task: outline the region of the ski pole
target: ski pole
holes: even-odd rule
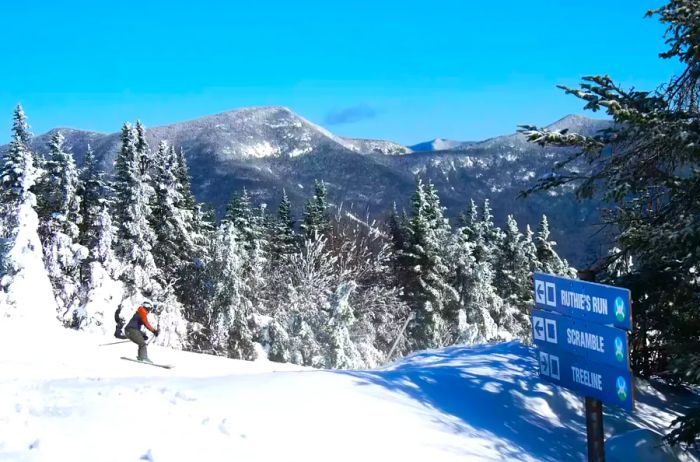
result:
[[[130,342],[130,340],[124,340],[120,341],[108,343],[98,345],[100,346],[107,346]]]

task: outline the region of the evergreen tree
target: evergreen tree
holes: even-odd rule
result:
[[[349,369],[361,367],[361,361],[360,354],[350,335],[350,330],[356,319],[349,301],[350,296],[357,286],[354,280],[340,284],[333,295],[329,317],[329,321],[326,327],[326,334],[329,340],[330,353],[326,367],[338,369]]]
[[[399,214],[396,207],[396,203],[394,203],[388,222],[389,231],[392,247],[391,258],[392,268],[397,280],[397,284],[402,287],[406,287],[411,283],[412,271],[411,266],[411,261],[408,250],[409,242],[409,220],[405,213]]]
[[[534,234],[529,224],[526,227],[526,232],[523,239],[523,248],[526,258],[528,262],[530,274],[538,271],[540,271],[541,265],[537,257],[537,248],[534,241]]]
[[[556,242],[550,240],[550,234],[548,221],[546,215],[543,215],[537,230],[535,237],[535,243],[537,254],[537,260],[540,264],[539,271],[550,274],[563,275],[563,276],[572,275],[568,265],[564,260],[563,262],[554,249]]]
[[[150,199],[153,193],[152,189],[149,185],[146,165],[148,156],[146,150],[145,139],[139,139],[139,150],[137,150],[137,135],[127,122],[123,127],[121,135],[122,145],[115,162],[115,173],[114,188],[116,195],[114,206],[114,215],[117,223],[116,246],[116,253],[123,265],[122,279],[132,294],[143,293],[147,294],[155,292],[158,288],[156,280],[158,273],[151,251],[155,240],[155,235],[150,225],[151,217]]]
[[[446,264],[449,233],[449,226],[443,214],[435,188],[430,182],[426,186],[419,180],[412,201],[412,214],[408,228],[409,242],[406,254],[412,273],[406,286],[409,303],[416,314],[411,330],[417,349],[443,346],[449,341],[446,317],[454,317],[450,305],[458,297],[449,283],[450,271]]]
[[[478,220],[474,226],[476,230],[472,239],[475,243],[474,256],[478,262],[486,261],[490,263],[492,267],[495,266],[498,259],[498,254],[501,244],[502,238],[502,231],[494,224],[492,211],[489,200],[485,199],[481,210],[481,214]],[[464,230],[469,234],[471,229],[468,227]],[[472,204],[471,210],[476,211]],[[471,213],[469,220],[473,219]]]
[[[207,267],[210,288],[205,324],[208,331],[212,350],[217,353],[240,359],[255,359],[255,348],[253,342],[253,334],[249,328],[250,314],[246,305],[243,301],[243,293],[245,289],[245,279],[243,275],[243,270],[247,257],[244,242],[234,225],[229,222],[221,225],[217,231],[210,250],[211,260]]]
[[[161,141],[155,159],[153,167],[152,183],[155,189],[154,200],[152,207],[151,222],[155,233],[156,239],[153,249],[153,257],[156,264],[162,273],[166,281],[174,281],[184,267],[193,258],[195,251],[195,245],[192,241],[191,211],[180,207],[184,202],[180,191],[184,190],[177,177],[178,161],[175,150],[169,147],[165,141]]]
[[[312,199],[308,200],[304,208],[303,221],[301,228],[304,234],[307,239],[312,239],[314,235],[327,236],[331,229],[329,213],[329,207],[327,199],[327,188],[324,181],[316,180],[314,186],[314,195]]]
[[[253,209],[250,197],[245,187],[241,193],[236,193],[228,205],[222,223],[224,224],[231,223],[236,229],[240,236],[242,236],[248,247],[254,239],[256,230],[253,225],[254,220],[253,215]]]
[[[135,127],[135,140],[134,145],[137,164],[137,171],[140,176],[147,181],[151,179],[149,176],[154,165],[154,160],[146,139],[146,134],[144,125],[139,121],[137,120]]]
[[[108,203],[111,191],[92,149],[89,143],[83,161],[83,167],[80,172],[78,193],[80,197],[80,214],[82,218],[79,228],[80,243],[88,248],[92,248],[94,244],[93,240],[94,236],[90,234],[88,230],[92,228],[98,217],[104,204]]]
[[[175,175],[177,179],[178,191],[180,194],[180,202],[177,204],[180,209],[194,211],[196,207],[196,201],[191,189],[191,179],[189,174],[189,170],[183,148],[181,148],[175,153],[176,161]],[[174,151],[174,146],[170,148]]]
[[[21,205],[30,201],[30,188],[33,188],[40,173],[34,165],[34,157],[29,148],[31,136],[24,112],[20,104],[15,109],[13,116],[12,139],[6,154],[3,158],[3,174],[0,178],[2,186],[0,190],[0,204],[3,208],[4,227],[3,232],[6,237],[15,233],[18,225],[18,211]],[[36,200],[31,193],[32,200]]]
[[[529,311],[533,303],[531,285],[532,287],[532,274],[528,257],[525,238],[519,231],[517,223],[512,215],[508,215],[505,231],[498,254],[498,259],[495,270],[494,286],[498,295],[503,299],[505,308],[513,313],[515,325],[509,327],[510,332],[519,337],[524,339],[529,337]],[[500,321],[496,320],[496,324],[503,325]]]
[[[457,318],[452,326],[454,343],[462,343],[471,344],[488,341],[497,337],[498,328],[492,317],[492,313],[501,311],[502,300],[496,295],[492,285],[493,277],[490,264],[485,261],[477,261],[474,254],[476,245],[469,240],[470,233],[468,229],[461,229],[457,232],[455,272],[455,288],[459,297]]]
[[[602,261],[594,270],[610,274],[606,269],[620,259],[632,257],[636,263],[630,272],[614,280],[617,284],[630,289],[633,297],[635,325],[632,336],[632,366],[637,374],[649,376],[663,374],[691,383],[700,383],[700,289],[697,272],[700,255],[700,165],[697,147],[700,143],[700,33],[699,0],[669,0],[667,4],[647,14],[656,16],[667,25],[667,49],[660,57],[678,59],[684,68],[665,85],[659,85],[655,92],[624,89],[607,76],[587,76],[579,88],[563,88],[566,92],[584,100],[586,109],[607,111],[616,123],[610,129],[592,136],[525,126],[522,130],[531,141],[544,145],[568,147],[572,155],[554,165],[552,174],[545,177],[529,192],[554,188],[563,184],[572,185],[582,200],[600,196],[615,205],[615,212],[602,217],[617,232],[615,245],[621,250]],[[700,410],[696,408],[678,421],[670,436],[672,442],[695,444],[700,433]],[[567,170],[574,161],[595,167],[573,176]]]
[[[52,287],[43,263],[42,247],[38,234],[38,218],[35,210],[36,199],[32,190],[38,175],[28,143],[30,138],[23,109],[18,105],[14,113],[12,138],[7,151],[3,156],[0,165],[0,264],[3,276],[0,281],[0,317],[26,320],[26,328],[35,329],[41,326],[54,326],[58,308],[54,296]]]
[[[63,150],[64,136],[59,132],[55,132],[49,144],[49,156],[41,190],[39,213],[40,225],[40,236],[43,246],[44,260],[60,309],[66,312],[71,310],[71,305],[78,302],[79,290],[79,269],[80,261],[87,257],[87,250],[79,244],[79,226],[82,221],[80,213],[81,199],[78,193],[79,182],[77,169],[72,155]]]
[[[272,221],[271,226],[270,238],[271,244],[271,260],[278,261],[284,257],[290,255],[296,250],[298,240],[294,228],[295,223],[292,216],[291,203],[284,189],[282,199],[279,205],[276,219]]]

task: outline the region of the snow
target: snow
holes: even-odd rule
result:
[[[623,462],[633,460],[636,462],[694,462],[699,460],[691,454],[686,452],[679,448],[672,448],[662,442],[662,435],[647,429],[637,429],[618,436],[612,437],[607,441],[606,452],[606,460],[609,462]]]
[[[11,247],[6,257],[8,266],[12,268],[14,274],[4,274],[0,285],[0,323],[29,327],[40,326],[50,331],[54,329],[56,324],[57,308],[52,287],[42,260],[42,247],[37,233],[38,223],[38,217],[33,207],[34,197],[32,195],[30,199],[20,204],[17,213],[19,225]]]
[[[171,371],[118,359],[122,356],[134,356],[137,348],[132,342],[99,347],[116,339],[77,331],[23,332],[6,323],[0,326],[0,460],[25,461],[50,460],[91,461],[148,460],[152,461],[231,460],[261,461],[274,460],[335,461],[374,460],[436,461],[469,460],[584,460],[585,430],[581,398],[538,380],[533,350],[515,342],[469,347],[460,346],[417,353],[382,369],[363,371],[323,371],[264,361],[245,362],[149,345],[149,356],[156,361],[176,365]],[[641,439],[630,431],[641,429],[659,434],[678,413],[682,396],[642,386],[638,395],[642,412],[637,415],[606,407],[606,432],[616,436],[616,448]],[[42,341],[26,342],[26,334],[40,337]]]
[[[273,146],[267,141],[264,141],[246,146],[243,147],[243,152],[246,157],[260,158],[271,157],[275,156],[279,154],[279,150]]]

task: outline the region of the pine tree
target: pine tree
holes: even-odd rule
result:
[[[556,242],[550,240],[550,234],[548,221],[546,215],[543,215],[537,230],[535,237],[535,244],[537,251],[537,260],[540,265],[539,270],[544,273],[560,275],[569,275],[570,273],[568,266],[557,254],[554,249]]]
[[[337,369],[349,369],[361,367],[361,361],[360,354],[350,335],[350,330],[356,319],[352,308],[349,301],[350,296],[357,286],[354,281],[341,283],[335,291],[331,304],[329,316],[329,321],[326,327],[326,334],[329,340],[330,352],[326,367]]]
[[[298,240],[294,228],[295,223],[292,217],[291,204],[284,189],[282,199],[279,205],[276,219],[272,221],[270,233],[271,249],[270,254],[273,261],[277,262],[286,256],[290,255],[296,250]]]
[[[21,105],[17,105],[13,115],[13,126],[12,130],[13,136],[7,152],[3,158],[3,174],[0,178],[2,186],[0,190],[0,204],[3,208],[4,230],[5,237],[14,234],[18,225],[18,218],[17,213],[21,205],[30,200],[31,188],[33,188],[40,173],[34,165],[34,157],[29,148],[31,136],[24,112]]]
[[[614,213],[604,214],[601,218],[616,231],[615,244],[621,251],[602,260],[594,270],[603,273],[620,258],[633,257],[635,264],[630,273],[622,275],[613,282],[632,291],[634,309],[632,366],[637,374],[647,376],[663,374],[688,383],[700,383],[700,310],[697,301],[700,297],[697,272],[700,255],[700,204],[700,166],[697,147],[700,143],[700,33],[699,0],[669,0],[666,5],[648,12],[648,16],[656,16],[667,26],[666,41],[668,49],[659,55],[665,59],[678,59],[683,67],[670,81],[651,92],[623,88],[607,75],[585,77],[579,88],[561,88],[584,101],[586,110],[605,110],[615,123],[610,129],[592,136],[526,126],[521,129],[530,141],[543,145],[566,147],[571,155],[553,165],[552,171],[529,191],[545,190],[562,186],[573,187],[578,197],[584,199],[599,197],[614,204]],[[700,434],[700,409],[696,408],[677,420],[669,438],[672,442],[693,445]],[[570,167],[575,162],[595,168],[570,176]]]
[[[475,257],[474,252],[476,245],[469,240],[469,230],[461,229],[457,232],[456,252],[455,288],[459,297],[457,318],[452,326],[454,343],[473,344],[492,340],[497,337],[498,328],[491,314],[501,310],[502,301],[496,294],[492,286],[493,276],[490,264],[486,261],[478,261]]]
[[[329,213],[329,207],[327,197],[327,188],[324,181],[316,180],[314,186],[314,195],[312,199],[308,200],[304,208],[303,221],[301,228],[305,235],[306,239],[312,239],[314,235],[323,236],[327,236],[331,229]]]
[[[194,211],[196,205],[196,201],[191,189],[191,179],[184,151],[181,147],[176,153],[176,165],[175,174],[178,184],[178,191],[180,194],[180,202],[177,204],[180,209]],[[170,148],[174,150],[174,146]]]
[[[88,231],[97,220],[103,205],[109,201],[111,191],[92,149],[88,143],[86,154],[83,159],[83,167],[80,172],[78,193],[80,197],[80,214],[82,218],[79,228],[80,243],[89,249],[94,245],[93,238]]]
[[[474,251],[477,261],[487,261],[494,267],[499,257],[498,252],[502,242],[503,234],[501,230],[494,224],[492,211],[489,200],[485,199],[481,210],[481,214],[478,221],[475,225],[476,229],[474,240],[476,246]]]
[[[2,273],[0,280],[0,317],[22,319],[27,322],[26,327],[33,330],[41,326],[55,326],[56,313],[58,309],[54,296],[52,287],[43,263],[42,247],[38,234],[38,218],[35,210],[36,199],[32,190],[38,175],[28,143],[30,139],[26,118],[20,105],[15,110],[11,141],[0,165],[0,262]]]
[[[161,141],[153,166],[152,183],[155,190],[154,199],[152,206],[151,223],[155,233],[156,240],[152,252],[155,263],[160,270],[166,281],[174,281],[185,265],[189,263],[195,254],[195,245],[192,240],[191,211],[180,207],[184,205],[181,191],[185,188],[180,184],[176,175],[178,168],[178,161],[175,151],[169,147],[165,141]]]
[[[452,317],[451,304],[458,297],[449,283],[450,271],[446,264],[449,233],[449,225],[444,217],[435,188],[431,183],[425,185],[419,180],[412,201],[412,213],[408,230],[409,234],[409,242],[406,254],[412,273],[407,284],[408,300],[416,314],[411,331],[418,349],[443,346],[449,341],[446,317]]]
[[[249,327],[250,317],[243,299],[245,287],[245,279],[243,275],[243,269],[247,258],[247,254],[242,237],[232,223],[228,222],[222,224],[217,231],[210,250],[211,260],[207,267],[207,272],[211,292],[207,298],[210,302],[207,307],[205,324],[209,333],[212,350],[217,353],[240,359],[255,359],[256,355],[253,340],[253,334]]]
[[[138,142],[139,147],[137,151],[137,135],[128,123],[123,125],[121,137],[122,143],[121,149],[116,158],[114,188],[116,195],[113,209],[117,224],[116,245],[116,253],[123,265],[121,277],[130,293],[153,293],[159,288],[155,279],[159,275],[151,251],[156,238],[150,224],[151,214],[150,199],[153,193],[152,189],[149,185],[146,165],[149,157],[146,148],[145,139],[140,138]]]
[[[49,158],[45,165],[46,170],[43,178],[39,203],[40,235],[43,247],[44,260],[60,309],[64,312],[70,311],[73,304],[79,302],[79,275],[80,261],[87,257],[87,249],[79,244],[79,227],[82,221],[81,212],[81,199],[78,193],[79,185],[78,172],[72,155],[63,149],[64,136],[59,132],[55,132],[49,144]]]
[[[537,271],[540,271],[541,265],[537,257],[537,248],[534,241],[534,234],[529,224],[526,227],[526,232],[523,239],[523,249],[527,260],[529,265],[529,270],[531,274]]]
[[[250,197],[245,187],[241,193],[236,193],[228,205],[222,222],[223,224],[230,223],[235,227],[237,231],[244,239],[249,246],[254,237],[253,221],[253,209]]]
[[[466,236],[467,241],[476,243],[479,232],[479,214],[478,207],[473,199],[470,199],[470,203],[464,213],[460,214],[460,222],[462,226],[459,231]]]
[[[503,299],[505,310],[512,312],[514,325],[508,327],[509,331],[516,336],[524,339],[529,337],[529,311],[533,303],[531,287],[532,275],[530,268],[530,262],[528,258],[525,238],[519,231],[517,223],[512,215],[508,215],[506,228],[498,254],[498,259],[495,270],[494,286],[498,295]],[[500,320],[495,320],[498,325],[503,325],[503,321],[508,322],[507,316],[502,316]]]

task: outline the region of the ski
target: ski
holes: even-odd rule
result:
[[[163,364],[152,363],[141,361],[137,359],[126,357],[121,357],[121,359],[122,359],[142,364],[154,366],[163,368],[167,369],[171,369],[175,366],[171,365],[167,365]]]

